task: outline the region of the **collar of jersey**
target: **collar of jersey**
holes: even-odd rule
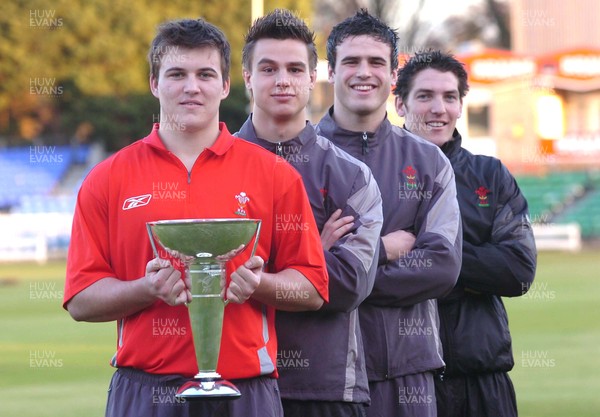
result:
[[[215,142],[208,150],[217,155],[224,155],[227,151],[233,144],[236,139],[229,132],[224,122],[219,122],[219,129],[220,133]],[[158,133],[159,123],[154,123],[151,133],[143,139],[143,142],[160,150],[168,151]]]

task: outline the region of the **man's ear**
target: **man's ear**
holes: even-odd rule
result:
[[[397,114],[401,117],[405,117],[406,111],[405,113],[404,104],[402,100],[399,96],[396,96],[395,101],[395,107]]]
[[[250,71],[244,68],[243,67],[242,73],[244,82],[247,90],[251,91],[251,85],[250,81],[251,75],[252,75]]]
[[[230,90],[230,78],[228,77],[223,83],[223,89],[221,99],[222,100],[228,97]]]
[[[398,74],[398,69],[396,69],[392,71],[391,76],[391,81],[392,89],[395,86]]]
[[[314,87],[316,83],[317,76],[317,72],[316,68],[310,72],[310,90],[314,89]]]
[[[153,95],[157,98],[158,98],[158,81],[156,77],[155,78],[153,74],[150,74],[149,81],[150,89]]]
[[[334,79],[335,73],[333,68],[330,67],[332,66],[328,66],[328,81],[330,84],[334,84]]]

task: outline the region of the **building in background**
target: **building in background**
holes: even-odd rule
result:
[[[478,153],[490,154],[499,157],[517,174],[545,172],[549,170],[566,170],[594,168],[600,165],[600,24],[600,2],[593,0],[579,0],[569,3],[539,0],[511,0],[511,32],[513,49],[509,51],[481,50],[459,56],[469,72],[471,91],[467,97],[465,117],[460,128],[466,132],[466,145]]]

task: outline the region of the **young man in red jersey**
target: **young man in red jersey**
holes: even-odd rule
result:
[[[118,346],[111,364],[118,368],[111,382],[106,415],[111,416],[213,416],[282,416],[282,410],[276,380],[276,342],[274,322],[275,308],[296,311],[319,309],[328,298],[328,279],[319,236],[301,178],[293,168],[262,149],[230,135],[225,125],[219,122],[219,104],[229,93],[229,44],[221,31],[206,21],[185,19],[161,24],[149,52],[151,92],[160,100],[160,120],[148,136],[123,149],[97,166],[84,181],[78,197],[68,258],[64,306],[77,321],[118,321]],[[241,256],[232,261],[232,269],[224,295],[230,302],[225,309],[222,336],[217,372],[235,383],[242,393],[241,399],[229,402],[178,402],[172,397],[178,386],[198,371],[186,303],[191,301],[189,280],[183,279],[181,268],[153,257],[145,226],[148,221],[185,218],[232,218],[237,217],[262,219],[261,233],[256,255],[242,263]],[[277,296],[277,289],[283,286],[299,287],[307,296],[301,299],[283,299]],[[282,228],[278,222],[282,213],[300,220],[303,226],[301,230]],[[178,191],[174,193],[158,192],[165,189]]]

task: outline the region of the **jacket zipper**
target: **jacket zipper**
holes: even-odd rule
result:
[[[368,147],[368,139],[367,132],[363,132],[362,135],[362,154],[365,155],[369,152]]]
[[[278,142],[276,146],[276,155],[282,157],[283,157],[283,149],[281,143],[282,142]]]

